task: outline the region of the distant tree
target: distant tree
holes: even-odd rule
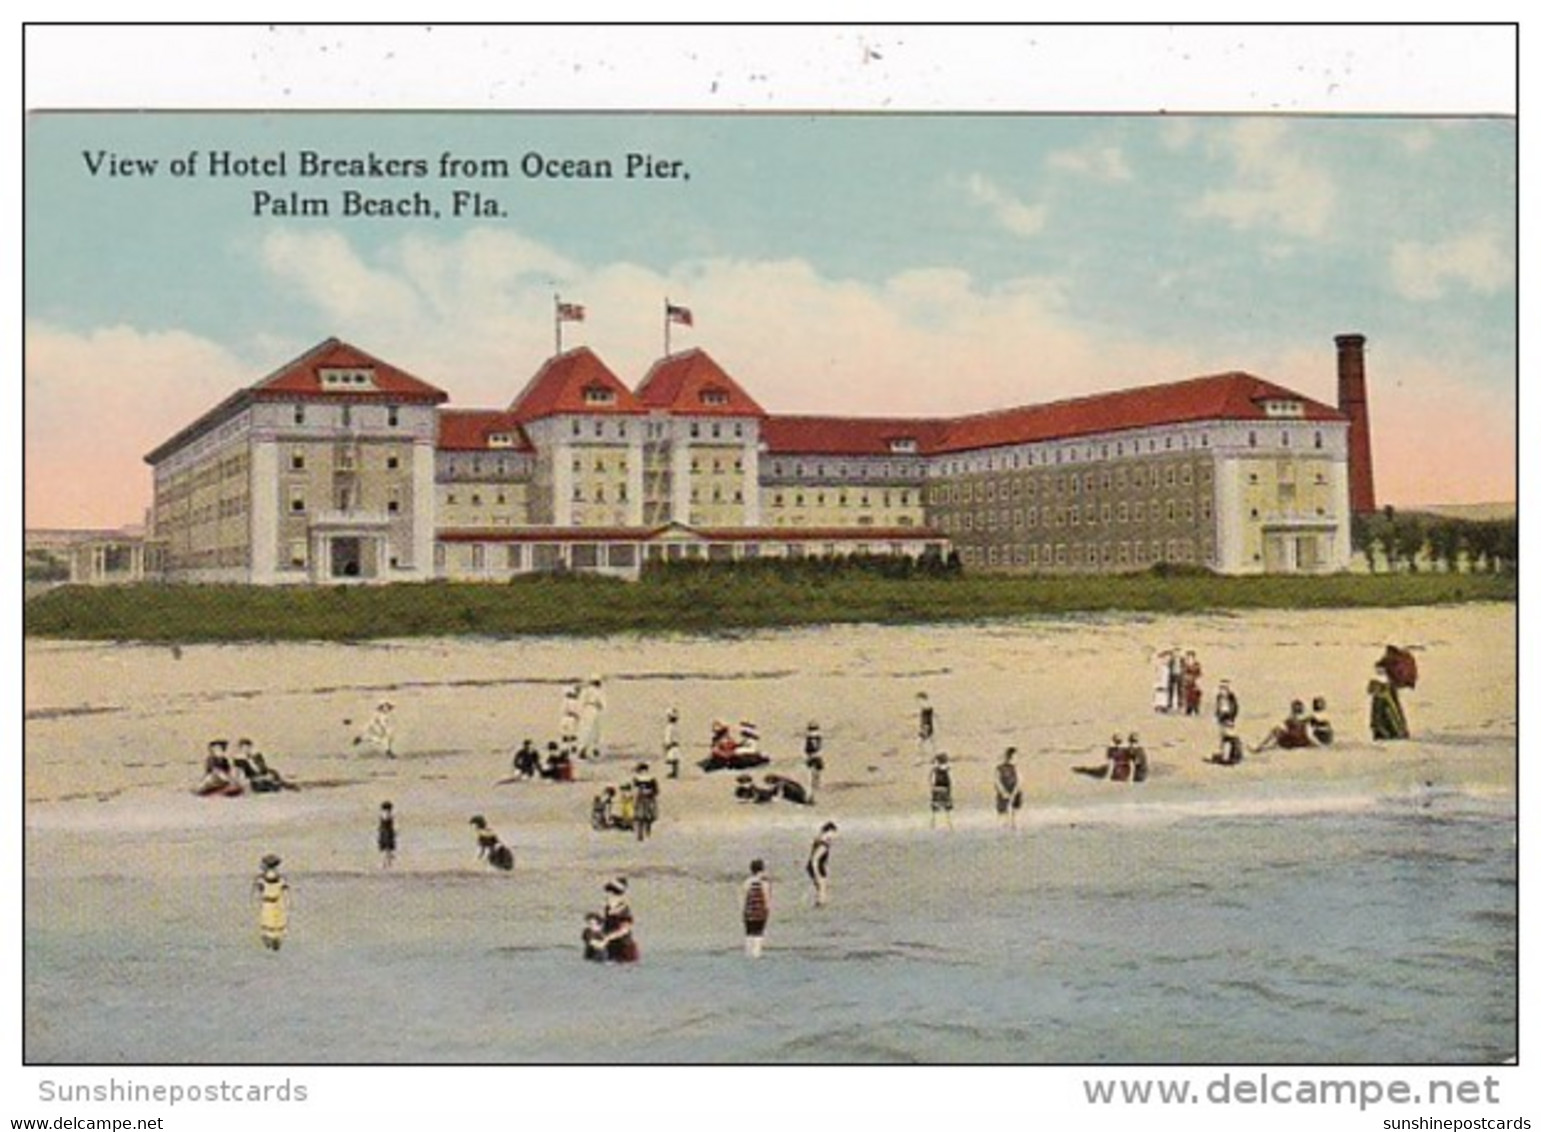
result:
[[[1397,557],[1406,563],[1409,571],[1417,573],[1419,560],[1424,550],[1427,538],[1425,525],[1422,519],[1415,515],[1402,514],[1391,521],[1389,536],[1396,548]]]
[[[1517,573],[1519,548],[1518,525],[1517,518],[1494,521],[1495,532],[1494,537],[1494,554],[1500,568],[1509,573]]]
[[[1437,518],[1429,524],[1427,532],[1427,543],[1431,559],[1442,564],[1447,572],[1456,572],[1465,539],[1464,530],[1465,524],[1459,520],[1450,518]]]

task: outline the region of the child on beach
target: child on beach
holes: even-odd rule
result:
[[[261,859],[261,870],[254,883],[254,892],[259,901],[259,934],[265,948],[275,952],[279,950],[287,933],[288,920],[289,886],[278,870],[282,860],[276,855],[268,854]]]
[[[822,826],[811,847],[805,869],[814,885],[814,907],[822,907],[828,902],[829,866],[832,843],[839,829],[834,822],[826,822]]]
[[[953,829],[952,811],[953,807],[952,780],[948,757],[945,752],[940,752],[935,756],[929,777],[931,800],[931,828],[936,829],[938,813],[944,814],[948,829]]]
[[[604,962],[607,958],[602,916],[591,912],[586,915],[584,928],[581,934],[584,959],[589,961]]]
[[[756,959],[761,957],[765,932],[771,909],[771,888],[769,878],[765,876],[765,865],[763,860],[757,858],[750,863],[750,875],[744,885],[743,914],[746,940],[745,945],[746,955]]]
[[[391,801],[384,801],[381,805],[377,830],[377,847],[382,856],[382,868],[391,868],[394,862],[397,845],[397,838],[393,805]]]

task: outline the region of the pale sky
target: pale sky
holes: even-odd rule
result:
[[[1498,117],[924,115],[51,113],[32,116],[26,130],[26,525],[109,526],[140,520],[151,495],[143,454],[218,401],[329,336],[338,336],[447,390],[453,407],[504,407],[552,350],[552,293],[587,306],[588,322],[566,328],[566,345],[589,344],[633,387],[661,351],[664,296],[694,311],[695,329],[676,328],[675,345],[704,347],[772,413],[955,414],[1238,368],[1333,402],[1335,333],[1365,333],[1378,496],[1395,504],[1514,500],[1516,492],[1516,124]],[[335,158],[423,159],[428,177],[301,177],[300,153]],[[345,189],[397,200],[422,191],[442,212],[438,218],[349,219],[339,213]],[[527,154],[613,161],[614,179],[527,178],[519,166]],[[329,217],[253,215],[256,191],[328,198]],[[286,154],[286,175],[209,175],[210,153],[267,159]],[[437,176],[445,154],[507,161],[505,179]],[[629,152],[682,162],[689,179],[626,179]],[[500,202],[503,216],[450,216],[453,189],[477,189]],[[100,152],[157,162],[154,176],[114,176],[90,167]],[[195,174],[175,176],[170,163],[193,155]]]

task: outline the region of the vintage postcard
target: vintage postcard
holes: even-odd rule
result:
[[[26,558],[23,1056],[29,1066],[982,1063],[1027,1066],[1450,1066],[1501,1067],[1518,1057],[1516,356],[1516,119],[1469,115],[276,111],[83,112],[37,111],[26,124]]]

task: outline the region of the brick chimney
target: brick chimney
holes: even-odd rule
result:
[[[1369,416],[1364,361],[1365,336],[1359,334],[1344,334],[1336,336],[1338,376],[1338,409],[1349,417],[1348,448],[1349,501],[1352,514],[1370,513],[1376,511]]]

